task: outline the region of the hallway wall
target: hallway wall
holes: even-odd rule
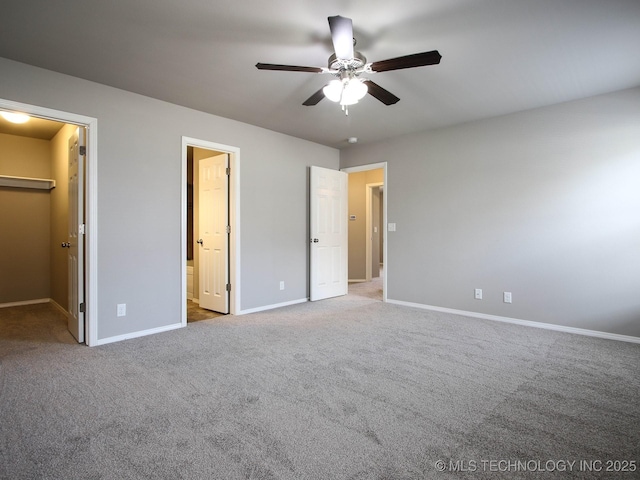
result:
[[[366,262],[371,260],[366,258],[366,194],[367,184],[374,183],[382,183],[384,180],[383,168],[359,172],[349,173],[348,178],[349,193],[348,200],[348,212],[349,216],[355,215],[355,220],[349,220],[348,225],[349,244],[348,265],[348,277],[350,281],[363,281],[366,277]],[[375,219],[374,224],[378,221]]]

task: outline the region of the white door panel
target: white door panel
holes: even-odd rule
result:
[[[84,128],[78,127],[69,140],[68,173],[68,195],[69,199],[68,212],[68,239],[66,245],[68,252],[68,329],[78,342],[85,342],[85,331],[83,306],[84,298],[84,203],[84,156],[80,154],[80,147],[85,145],[84,138]]]
[[[348,289],[347,270],[348,237],[347,226],[347,173],[319,167],[311,167],[310,211],[310,236],[311,240],[310,263],[310,298],[313,301],[347,294]]]
[[[229,224],[228,211],[228,153],[199,160],[199,192],[198,196],[199,212],[199,297],[200,307],[223,313],[228,313],[228,262],[229,234],[226,228]]]

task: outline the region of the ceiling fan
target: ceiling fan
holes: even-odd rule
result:
[[[353,32],[352,19],[340,16],[331,16],[328,20],[335,53],[330,56],[328,62],[328,67],[312,67],[259,63],[255,66],[261,70],[272,70],[317,73],[325,73],[337,77],[308,98],[302,105],[309,106],[316,105],[325,97],[334,102],[339,103],[348,116],[348,106],[356,103],[368,93],[386,105],[393,105],[401,99],[367,78],[360,78],[361,75],[438,64],[442,58],[437,50],[403,56],[376,62],[368,63],[365,57],[361,53],[354,50],[355,42]]]

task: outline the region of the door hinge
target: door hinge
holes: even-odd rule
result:
[[[226,175],[229,176],[231,172],[231,171],[230,167],[227,167],[226,170]]]
[[[85,304],[83,301],[79,306],[79,310],[81,313],[85,313]]]
[[[229,292],[231,291],[231,284],[226,284],[226,291]]]
[[[231,228],[229,224],[226,228],[226,233],[229,234],[231,233]]]
[[[83,155],[82,156],[86,155],[86,146],[79,146],[79,155]]]
[[[85,232],[85,225],[84,223],[79,225],[79,234],[83,234],[84,236]]]

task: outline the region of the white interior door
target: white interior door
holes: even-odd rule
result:
[[[228,282],[229,241],[228,176],[228,155],[226,153],[199,160],[199,191],[198,195],[199,215],[199,276],[199,303],[200,307],[222,313],[228,313],[229,297],[227,288]]]
[[[68,248],[68,329],[78,342],[85,342],[84,307],[84,202],[84,155],[81,155],[80,147],[84,147],[84,128],[78,127],[69,139],[68,172],[68,195],[69,199],[68,212],[68,241],[62,246]]]
[[[347,263],[348,243],[347,216],[348,196],[348,176],[345,172],[312,166],[310,177],[311,182],[310,195],[310,237],[311,241],[310,254],[310,300],[314,301],[347,294],[348,290],[348,269]]]

